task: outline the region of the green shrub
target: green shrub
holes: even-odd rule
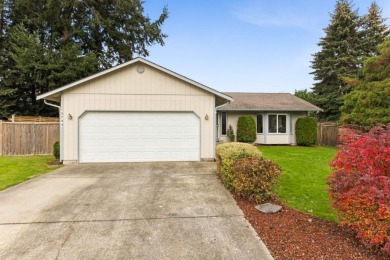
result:
[[[227,135],[230,141],[233,142],[235,141],[235,136],[234,131],[231,125],[229,125],[229,127],[227,131]]]
[[[251,157],[247,158],[242,158],[236,161],[235,161],[233,169],[234,169],[234,174],[233,187],[235,192],[242,197],[256,202],[258,203],[263,202],[268,199],[273,195],[273,186],[278,177],[282,172],[280,167],[272,161],[261,158],[255,157]]]
[[[56,159],[60,159],[60,145],[59,141],[58,141],[54,143],[53,146],[53,154]]]
[[[233,163],[237,160],[244,157],[261,157],[261,152],[254,146],[249,144],[243,143],[232,142],[228,143],[221,144],[216,147],[217,161],[217,168],[219,175],[220,173],[222,183],[229,189],[232,190],[233,188],[233,181],[234,177],[233,168]]]
[[[251,143],[255,142],[256,138],[256,123],[254,117],[250,116],[242,116],[238,118],[237,129],[237,140],[238,142]]]
[[[296,123],[296,139],[297,145],[306,146],[312,146],[316,144],[317,138],[317,122],[315,118],[311,117],[307,117],[303,118],[299,118]]]

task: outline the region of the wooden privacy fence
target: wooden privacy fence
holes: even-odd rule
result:
[[[322,146],[334,146],[334,147],[338,145],[338,142],[339,132],[337,123],[331,122],[326,122],[322,123],[318,123],[317,132],[317,145]]]
[[[8,122],[0,121],[0,155],[20,155],[43,154],[52,154],[53,144],[59,140],[59,122]]]

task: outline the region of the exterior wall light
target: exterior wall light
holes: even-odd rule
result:
[[[205,120],[208,120],[209,118],[208,114],[205,115]]]
[[[69,118],[67,119],[72,120],[72,118],[73,118],[71,114],[69,112],[68,117]]]

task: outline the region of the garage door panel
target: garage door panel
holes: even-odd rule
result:
[[[149,161],[198,161],[200,158],[200,120],[194,113],[178,113],[166,112],[162,113],[154,112],[88,112],[79,120],[80,136],[79,158],[80,162],[126,162]]]

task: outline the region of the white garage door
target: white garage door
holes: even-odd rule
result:
[[[136,162],[159,161],[196,161],[200,160],[200,120],[194,113],[156,112],[88,112],[80,118],[79,125],[79,161],[83,163],[90,162]]]

